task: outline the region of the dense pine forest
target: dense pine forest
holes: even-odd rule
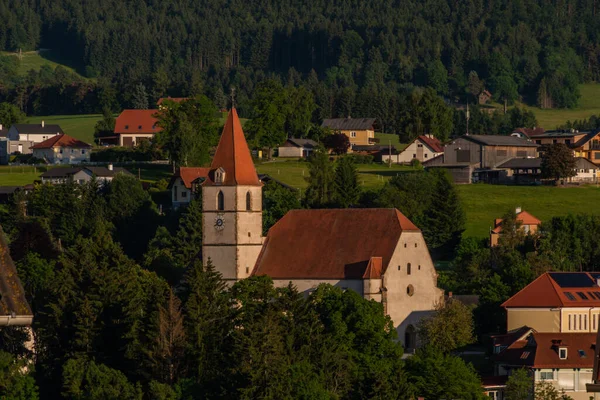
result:
[[[511,104],[516,100],[545,107],[575,107],[578,101],[577,83],[599,80],[600,42],[596,0],[563,1],[531,0],[427,0],[378,0],[365,2],[284,0],[269,1],[214,0],[199,2],[188,0],[174,1],[140,0],[124,2],[117,0],[0,0],[0,49],[14,52],[47,48],[91,80],[82,80],[63,71],[43,71],[16,78],[14,72],[14,57],[0,60],[1,98],[19,105],[26,113],[37,115],[67,113],[99,112],[106,105],[116,111],[121,107],[131,107],[137,89],[142,85],[151,104],[160,96],[206,94],[220,107],[227,107],[231,87],[236,87],[238,107],[242,116],[252,117],[250,102],[256,85],[268,77],[275,77],[286,85],[307,87],[313,93],[317,107],[314,120],[335,116],[374,116],[382,122],[384,131],[402,132],[400,109],[418,107],[420,100],[409,97],[414,87],[430,87],[448,103],[473,101],[484,88],[491,90],[495,101]]]

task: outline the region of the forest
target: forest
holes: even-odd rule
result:
[[[317,106],[314,119],[341,116],[372,116],[381,120],[386,131],[400,133],[401,128],[394,122],[414,87],[430,87],[450,104],[470,102],[486,87],[497,102],[510,104],[516,100],[545,107],[574,107],[578,100],[577,83],[598,80],[600,56],[599,22],[595,0],[583,0],[576,2],[529,0],[464,0],[456,1],[380,0],[364,2],[210,0],[205,2],[141,0],[126,2],[115,0],[91,0],[84,3],[72,0],[32,1],[0,0],[0,15],[5,23],[0,29],[0,49],[8,51],[50,49],[92,81],[63,76],[53,81],[7,73],[11,60],[0,61],[3,100],[18,102],[28,114],[57,113],[55,102],[38,95],[47,92],[65,93],[76,100],[59,111],[99,111],[106,105],[118,111],[120,107],[130,107],[137,85],[143,85],[152,105],[158,97],[168,94],[173,96],[205,94],[220,108],[227,107],[230,88],[234,87],[241,117],[252,117],[250,103],[256,85],[271,76],[290,86],[305,86],[313,93]]]

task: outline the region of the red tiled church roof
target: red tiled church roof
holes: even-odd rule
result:
[[[84,142],[67,135],[63,133],[54,136],[42,142],[36,144],[30,147],[32,149],[47,149],[57,147],[61,147],[68,148],[66,147],[75,148],[91,148],[92,146]]]
[[[270,229],[253,271],[253,275],[267,275],[275,279],[362,279],[366,276],[372,278],[380,277],[384,273],[399,242],[402,231],[420,231],[413,223],[396,209],[320,209],[318,210],[291,210]]]
[[[142,110],[134,109],[127,109],[122,111],[120,115],[116,118],[114,133],[117,134],[131,134],[140,133],[153,134],[161,131],[163,129],[157,125],[158,119],[153,115],[158,114],[159,110],[153,109]]]
[[[223,129],[221,137],[211,165],[211,172],[204,184],[209,185],[214,184],[214,171],[219,168],[223,168],[225,172],[225,180],[222,184],[227,186],[236,185],[248,185],[257,186],[261,185],[242,128],[236,109],[234,107],[229,113],[227,120]]]

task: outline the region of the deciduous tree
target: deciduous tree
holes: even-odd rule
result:
[[[576,162],[571,149],[564,144],[560,143],[557,143],[545,146],[542,153],[542,163],[541,165],[542,177],[549,179],[553,179],[556,183],[560,180],[572,177],[576,175]]]

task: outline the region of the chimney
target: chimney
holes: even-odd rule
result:
[[[515,214],[518,214],[522,212],[522,211],[521,207],[516,207],[515,212]]]
[[[42,128],[46,127],[45,126],[45,122],[46,121],[42,120],[41,125]]]
[[[113,164],[111,163],[112,164],[108,164],[108,169],[109,171],[113,171]]]

